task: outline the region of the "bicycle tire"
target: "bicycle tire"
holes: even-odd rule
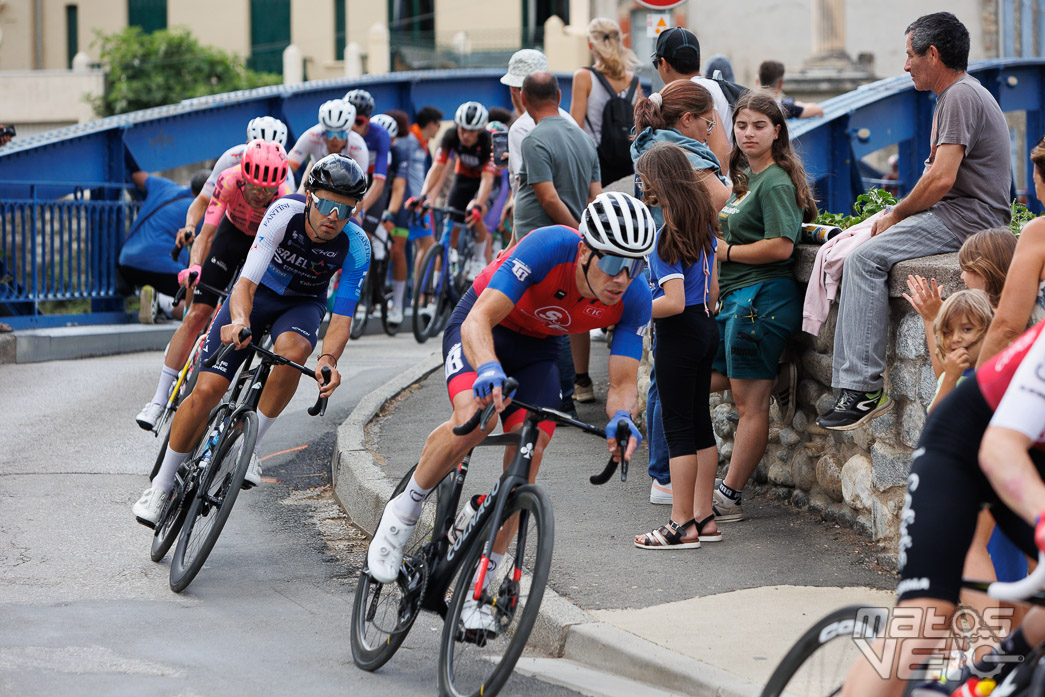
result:
[[[417,616],[427,582],[427,569],[423,568],[422,546],[431,539],[435,515],[445,497],[443,484],[450,479],[449,474],[424,502],[421,516],[405,551],[408,568],[417,569],[413,573],[401,572],[394,584],[382,584],[373,579],[365,569],[360,574],[352,609],[351,636],[352,653],[355,664],[363,670],[374,671],[380,668],[398,651]],[[401,478],[390,498],[394,498],[403,492],[416,468],[416,464]],[[393,596],[382,601],[381,595],[387,592]]]
[[[871,640],[884,630],[887,619],[886,611],[861,605],[852,605],[835,610],[819,620],[798,639],[774,670],[761,693],[761,697],[781,697],[787,690],[808,695],[835,695],[840,692],[845,678],[861,653],[853,638]]]
[[[188,503],[195,492],[195,486],[182,484],[180,487],[177,483],[173,492],[174,498],[156,526],[150,551],[150,557],[153,562],[160,562],[177,539],[188,513],[189,507]]]
[[[439,662],[439,682],[441,694],[450,697],[490,697],[497,694],[511,675],[536,621],[551,566],[554,537],[554,525],[551,504],[543,490],[533,484],[514,489],[506,503],[504,514],[499,521],[488,520],[480,534],[475,537],[458,570],[454,591],[447,613],[441,638]],[[473,595],[473,579],[492,526],[507,522],[517,513],[519,524],[500,564],[489,572],[489,582],[481,600],[489,610],[499,628],[495,633],[482,630],[466,630],[461,619],[465,601]],[[525,579],[516,577],[515,555],[521,545],[523,553]]]
[[[440,318],[443,304],[443,296],[445,289],[441,288],[441,270],[436,272],[436,263],[440,258],[445,265],[446,250],[442,245],[436,244],[429,248],[424,257],[421,265],[419,277],[416,281],[412,301],[412,326],[415,340],[423,345],[434,333],[434,329]],[[431,303],[435,304],[435,313],[421,312]]]
[[[359,339],[365,331],[369,319],[370,311],[370,297],[371,271],[369,268],[365,275],[362,288],[361,288],[356,312],[353,317],[350,329],[350,339],[355,340]],[[359,319],[358,312],[360,305],[365,310],[361,320]]]
[[[163,436],[161,446],[154,461],[149,477],[150,482],[156,477],[162,465],[169,442],[171,422],[172,419],[167,419],[166,423],[159,425]]]
[[[215,449],[215,454],[201,478],[196,493],[190,505],[171,564],[170,587],[176,593],[185,589],[199,572],[213,548],[229,515],[241,488],[257,436],[257,417],[254,412],[246,411],[236,416],[226,427]]]

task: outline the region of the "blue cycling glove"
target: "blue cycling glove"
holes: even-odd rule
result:
[[[473,385],[473,391],[476,397],[481,399],[490,395],[495,387],[501,387],[502,389],[507,377],[498,361],[489,361],[479,366],[477,372],[477,377]]]
[[[642,435],[638,428],[633,421],[631,416],[628,411],[622,409],[617,411],[610,420],[606,428],[606,439],[615,439],[618,425],[622,423],[626,424],[630,432],[630,436],[636,438],[637,444],[641,444],[643,439]]]

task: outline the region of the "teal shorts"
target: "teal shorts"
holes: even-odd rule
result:
[[[723,298],[717,317],[720,340],[713,366],[715,371],[734,379],[776,379],[778,361],[791,338],[801,328],[803,299],[796,282],[792,279],[773,279],[732,291]]]

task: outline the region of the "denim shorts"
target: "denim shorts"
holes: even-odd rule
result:
[[[791,338],[801,327],[803,300],[797,284],[793,279],[782,278],[765,281],[733,291],[723,298],[717,317],[720,340],[713,366],[714,370],[730,378],[741,379],[775,379],[779,359]]]

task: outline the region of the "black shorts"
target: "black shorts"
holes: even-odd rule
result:
[[[974,377],[963,381],[932,412],[921,435],[907,487],[901,521],[898,555],[901,577],[897,592],[899,600],[926,597],[957,603],[965,558],[974,535],[979,510],[988,507],[999,529],[1026,555],[1036,558],[1038,552],[1032,527],[1000,501],[980,467],[978,460],[980,442],[993,414]],[[1032,448],[1030,455],[1040,475],[1045,474],[1045,453]]]
[[[387,204],[390,197],[392,182],[387,180],[385,186],[380,197],[370,208],[366,210],[363,216],[362,225],[363,230],[369,235],[373,234],[381,220],[382,215],[387,208]]]
[[[656,336],[654,358],[657,375],[671,377],[658,383],[664,433],[671,458],[695,454],[700,450],[716,446],[708,403],[712,368],[719,342],[719,330],[715,318],[708,315],[703,305],[691,305],[679,314],[655,320]]]
[[[227,217],[223,217],[214,235],[207,258],[201,266],[200,282],[218,289],[226,288],[243,263],[255,238],[239,230]],[[206,290],[197,285],[194,291],[193,302],[214,307],[220,299],[216,293]]]
[[[137,268],[119,265],[118,270],[128,284],[136,288],[151,284],[158,292],[171,296],[176,295],[179,289],[177,274],[142,270]]]
[[[450,191],[447,197],[447,206],[457,209],[466,213],[465,209],[467,205],[477,195],[482,179],[455,175]],[[449,216],[451,221],[457,224],[463,225],[465,221],[464,216],[455,214]]]

